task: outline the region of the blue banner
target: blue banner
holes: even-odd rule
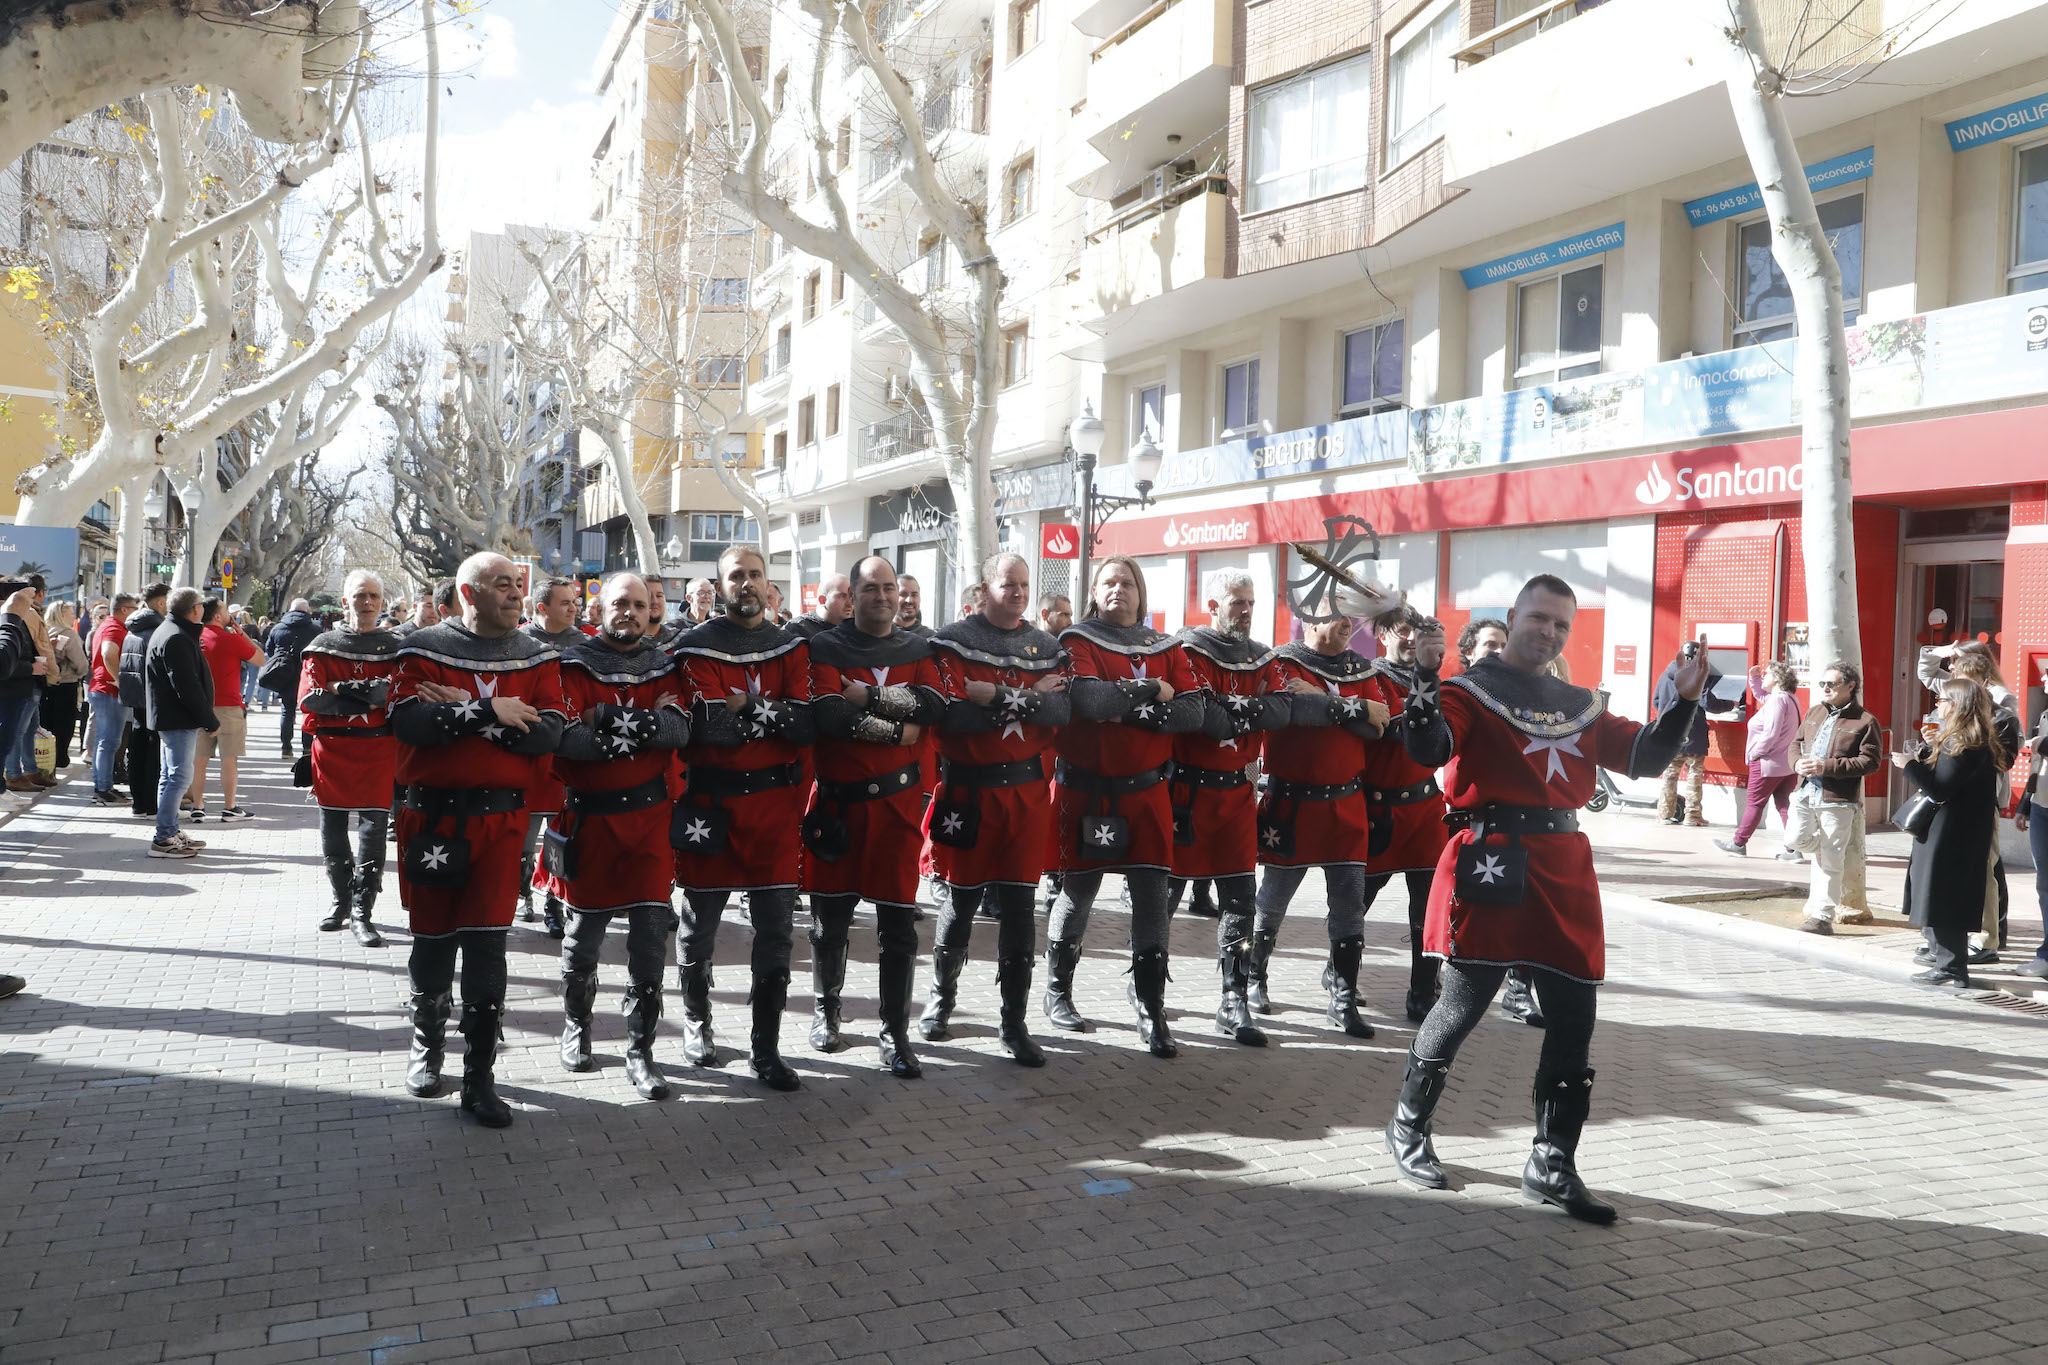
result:
[[[1218,445],[1164,455],[1155,488],[1159,494],[1265,481],[1330,470],[1401,461],[1407,459],[1407,414],[1399,411],[1343,420],[1320,426],[1227,441]],[[1126,492],[1127,468],[1116,468],[1116,490]],[[1111,487],[1110,469],[1098,474],[1098,486]]]
[[[1617,223],[1461,270],[1461,277],[1466,287],[1470,289],[1540,271],[1586,257],[1622,247],[1625,239],[1624,223]]]
[[[1960,152],[1976,146],[2048,129],[2048,92],[1945,124],[1952,152]]]
[[[0,525],[0,577],[23,578],[34,572],[44,575],[49,600],[76,600],[78,583],[80,534],[76,526],[63,528],[21,525]]]
[[[1753,182],[1741,187],[1687,202],[1684,208],[1691,225],[1698,226],[1762,209],[1763,203],[1759,185]],[[1805,166],[1809,189],[1816,193],[1833,186],[1868,178],[1874,174],[1874,147]]]

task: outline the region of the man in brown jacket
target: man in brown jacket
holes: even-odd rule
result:
[[[1814,867],[1802,931],[1831,936],[1835,922],[1864,925],[1873,921],[1864,901],[1864,783],[1882,762],[1881,726],[1859,703],[1860,672],[1848,663],[1837,662],[1824,669],[1816,683],[1816,704],[1805,714],[1790,751],[1800,783],[1792,800],[1787,846],[1813,857]]]

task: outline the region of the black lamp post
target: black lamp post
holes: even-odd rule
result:
[[[1077,498],[1081,521],[1076,590],[1069,595],[1076,602],[1076,617],[1085,614],[1090,569],[1099,527],[1119,510],[1152,505],[1151,493],[1162,462],[1162,452],[1146,430],[1126,457],[1137,496],[1107,494],[1096,490],[1093,476],[1106,434],[1103,423],[1093,412],[1091,403],[1084,401],[1083,413],[1068,426],[1066,454],[1077,470]]]

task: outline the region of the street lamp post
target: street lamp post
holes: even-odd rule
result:
[[[1094,471],[1107,434],[1103,424],[1092,410],[1092,403],[1084,401],[1083,413],[1068,426],[1066,455],[1076,468],[1077,500],[1081,521],[1075,590],[1069,596],[1076,604],[1076,616],[1085,614],[1090,570],[1098,528],[1120,509],[1151,506],[1151,494],[1162,460],[1162,452],[1145,431],[1126,457],[1136,497],[1098,492],[1094,484]]]
[[[177,492],[185,514],[184,539],[180,554],[180,583],[204,590],[196,563],[196,537],[193,533],[194,525],[203,497],[202,489],[196,479],[189,479]]]

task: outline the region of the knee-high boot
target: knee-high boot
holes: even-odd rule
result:
[[[1086,1032],[1089,1026],[1075,1008],[1071,993],[1074,973],[1081,955],[1081,944],[1070,940],[1051,940],[1047,945],[1048,983],[1043,998],[1043,1011],[1049,1022],[1057,1028],[1069,1031]]]
[[[324,860],[333,899],[331,911],[319,924],[320,931],[334,932],[346,927],[350,919],[354,869],[353,858],[346,856],[327,856]]]
[[[558,1054],[564,1069],[573,1073],[586,1073],[597,1069],[591,1054],[592,1012],[597,990],[595,967],[565,972],[563,976],[564,1027]]]
[[[832,942],[820,937],[818,926],[814,923],[809,934],[812,952],[814,1010],[809,1039],[814,1051],[833,1053],[843,1046],[840,1031],[842,1012],[842,997],[850,945],[844,937]]]
[[[697,1067],[717,1068],[723,1065],[714,1038],[710,1020],[711,964],[707,961],[684,960],[679,965],[679,980],[683,1010],[686,1060]]]
[[[465,1040],[460,1108],[488,1128],[507,1128],[513,1123],[510,1107],[497,1095],[494,1085],[494,1063],[497,1050],[502,1040],[501,1023],[503,1008],[502,1004],[479,1004],[464,1002],[459,1029]]]
[[[1252,1012],[1269,1016],[1273,1011],[1268,985],[1269,964],[1277,944],[1277,931],[1255,931],[1252,937],[1247,970],[1247,1002]]]
[[[916,954],[884,946],[880,953],[878,966],[880,1005],[879,1055],[882,1066],[900,1079],[916,1079],[922,1076],[921,1065],[909,1041],[908,1005],[915,988]]]
[[[1540,1028],[1545,1026],[1545,1021],[1534,995],[1527,968],[1510,968],[1499,1007],[1501,1017]]]
[[[382,868],[357,864],[354,870],[353,888],[354,902],[350,927],[356,942],[363,947],[383,947],[385,942],[372,923],[372,911],[381,887]]]
[[[629,1081],[641,1097],[650,1100],[664,1100],[670,1097],[672,1089],[653,1058],[653,1044],[663,1008],[661,980],[657,978],[633,982],[626,993],[624,1004],[627,1036],[626,1067]]]
[[[1217,1031],[1243,1045],[1258,1047],[1267,1046],[1268,1038],[1253,1022],[1247,998],[1248,981],[1247,944],[1241,939],[1224,946],[1219,953],[1219,970],[1221,996],[1215,1020]]]
[[[1404,1180],[1428,1189],[1444,1189],[1449,1181],[1438,1163],[1431,1139],[1431,1125],[1435,1108],[1443,1092],[1452,1063],[1417,1057],[1411,1049],[1395,1114],[1389,1122],[1385,1135],[1386,1146]]]
[[[1360,1017],[1358,1010],[1361,999],[1357,986],[1357,977],[1362,957],[1363,936],[1351,936],[1331,942],[1329,967],[1326,973],[1329,995],[1326,1018],[1350,1037],[1365,1039],[1374,1036],[1374,1028]]]
[[[968,958],[968,950],[964,948],[951,948],[941,944],[933,948],[933,972],[926,1006],[920,1018],[918,1027],[922,1037],[929,1041],[944,1041],[950,1037],[949,1020],[956,1003],[958,981]]]
[[[446,1024],[451,1010],[451,999],[447,993],[413,993],[410,998],[413,1034],[405,1082],[407,1092],[422,1099],[440,1094],[445,1053]]]
[[[1032,985],[1034,958],[1029,953],[997,961],[997,976],[1001,1000],[999,1040],[1019,1064],[1028,1067],[1042,1067],[1046,1058],[1029,1033],[1026,1023],[1026,1012]]]
[[[1169,976],[1167,951],[1163,948],[1153,948],[1134,953],[1127,992],[1137,1017],[1140,1036],[1154,1057],[1169,1058],[1177,1057],[1177,1049],[1164,1014],[1164,990]]]
[[[1594,1199],[1576,1170],[1575,1152],[1590,1111],[1590,1092],[1595,1073],[1592,1069],[1558,1072],[1539,1071],[1532,1092],[1537,1131],[1522,1177],[1522,1189],[1527,1198],[1560,1207],[1573,1218],[1597,1224],[1611,1224],[1617,1215],[1615,1209]]]
[[[779,1053],[779,1034],[781,1019],[787,1000],[787,976],[755,973],[750,1001],[752,1014],[750,1065],[756,1076],[772,1089],[785,1092],[800,1089],[801,1082],[797,1073],[784,1062]]]

